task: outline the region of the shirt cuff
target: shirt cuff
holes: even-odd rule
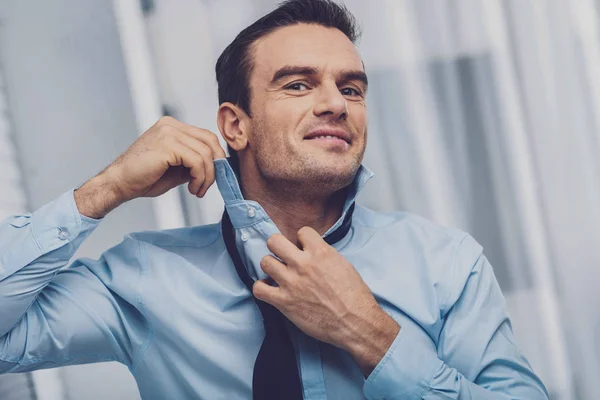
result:
[[[40,257],[52,253],[53,260],[62,260],[67,261],[72,257],[79,246],[100,223],[102,219],[94,219],[81,215],[78,210],[74,198],[74,189],[70,189],[53,201],[44,205],[34,212],[14,217],[8,221],[12,229],[10,233],[11,241],[0,244],[4,253],[0,256],[0,280],[24,267]]]
[[[31,224],[32,234],[40,248],[42,255],[61,247],[77,238],[83,233],[91,232],[101,221],[84,216],[79,213],[74,197],[74,189],[70,189],[53,201],[43,206],[33,213],[31,220]]]
[[[396,338],[386,353],[366,380],[362,391],[369,400],[390,399],[421,399],[424,393],[428,390],[435,375],[443,363],[437,356],[434,344],[427,334],[419,328],[409,323],[402,326]]]

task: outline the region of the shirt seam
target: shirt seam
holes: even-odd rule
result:
[[[465,234],[459,241],[454,251],[452,263],[452,268],[451,266],[452,271],[456,270],[458,261],[458,253],[464,242],[469,236],[466,232]],[[444,298],[441,305],[443,308],[440,309],[440,317],[445,316],[450,308],[450,304],[451,293],[449,289],[445,294]],[[473,266],[471,266],[472,271]]]
[[[41,247],[36,237],[33,225],[33,220],[32,223],[30,226],[30,234],[32,238],[40,253],[36,259],[41,256],[44,255],[44,252]]]
[[[17,360],[7,359],[0,359],[0,360],[14,364],[18,366],[27,366],[41,362],[51,362],[59,366],[66,366],[65,362],[67,363],[74,360],[82,359],[87,357],[94,356],[98,358],[93,362],[108,361],[114,361],[122,363],[122,361],[118,357],[112,356],[104,356],[97,353],[89,353],[76,356],[66,357],[58,359],[54,359],[42,357],[36,357],[28,359],[26,362]]]
[[[145,340],[139,348],[137,352],[132,358],[132,362],[129,369],[132,374],[134,373],[140,360],[142,359],[154,337],[154,326],[148,315],[143,298],[143,289],[147,277],[146,260],[147,262],[146,254],[143,248],[143,242],[135,238],[137,244],[140,261],[140,283],[138,291],[138,297],[137,301],[141,311],[148,323],[148,331]]]

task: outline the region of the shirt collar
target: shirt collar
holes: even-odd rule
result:
[[[258,202],[244,199],[240,187],[237,175],[231,165],[229,158],[214,159],[215,171],[215,177],[217,185],[222,197],[234,228],[241,228],[261,222],[270,219]],[[349,188],[341,216],[338,220],[324,235],[327,235],[341,225],[348,210],[355,201],[358,195],[362,190],[367,181],[373,177],[374,173],[362,164]]]

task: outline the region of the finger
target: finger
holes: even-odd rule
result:
[[[279,287],[271,286],[266,283],[265,280],[257,280],[253,285],[252,291],[254,296],[258,299],[262,301],[266,302],[276,307],[281,303],[282,299],[281,288]]]
[[[294,244],[281,234],[272,234],[267,240],[267,246],[270,251],[282,260],[285,264],[289,265],[293,261],[300,255],[301,250]]]
[[[205,170],[207,174],[204,182],[199,190],[197,194],[198,197],[203,197],[215,181],[215,174],[216,176],[215,169],[213,159],[211,158],[209,153],[208,157],[204,157],[205,166]]]
[[[181,131],[198,139],[205,143],[211,149],[213,158],[211,161],[217,158],[226,158],[225,150],[221,147],[218,138],[213,132],[184,123],[173,118],[168,118],[166,123]]]
[[[181,143],[195,151],[203,159],[205,177],[204,181],[197,192],[191,193],[199,197],[203,197],[208,189],[215,181],[215,172],[213,158],[211,149],[203,142],[189,135],[183,133],[176,136]]]
[[[171,149],[175,154],[176,158],[174,166],[179,165],[183,165],[190,170],[191,179],[188,185],[188,190],[193,194],[197,193],[204,182],[205,178],[205,171],[204,163],[200,155],[188,147],[178,142],[176,140]]]
[[[267,255],[261,259],[260,265],[262,270],[276,282],[280,286],[286,282],[289,274],[288,268],[285,264],[281,262],[271,255]]]
[[[305,226],[300,229],[297,234],[298,240],[303,250],[305,250],[308,248],[321,246],[327,244],[321,236],[311,227]]]

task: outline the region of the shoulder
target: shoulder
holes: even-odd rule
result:
[[[211,224],[180,228],[163,230],[153,230],[133,232],[126,236],[126,240],[128,238],[140,242],[142,246],[147,245],[166,248],[173,247],[191,247],[200,248],[208,246],[216,242],[220,235],[220,223]]]
[[[398,256],[405,259],[419,260],[417,268],[426,269],[426,274],[438,293],[438,301],[442,311],[451,306],[462,291],[476,263],[482,255],[483,248],[474,238],[461,229],[445,227],[417,215],[407,212],[379,212],[357,205],[355,215],[355,223],[364,229],[372,230],[372,240],[387,241],[401,252]]]
[[[353,222],[367,229],[393,231],[399,234],[409,234],[414,236],[422,243],[443,241],[455,243],[459,243],[467,238],[468,234],[460,229],[444,227],[415,214],[407,212],[399,211],[385,212],[375,211],[366,207],[357,205],[353,218]]]

